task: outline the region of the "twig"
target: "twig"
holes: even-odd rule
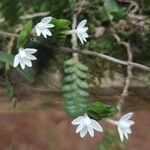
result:
[[[79,53],[85,55],[93,56],[102,58],[103,59],[110,61],[114,63],[127,66],[130,65],[133,67],[148,71],[150,71],[150,67],[140,64],[132,62],[131,62],[120,60],[116,58],[103,54],[100,53],[87,50],[83,50],[83,51],[76,50],[69,48],[65,47],[61,47],[60,49],[59,47],[60,52],[74,53],[72,52]],[[58,49],[59,48],[49,47],[50,48]]]
[[[22,16],[21,15],[19,19],[21,20],[25,20],[32,19],[38,17],[43,17],[49,15],[49,12],[41,12],[37,13],[29,14]],[[3,18],[2,18],[0,19],[0,23],[2,23],[6,20]]]
[[[132,62],[129,62],[121,60],[118,59],[107,55],[96,52],[95,52],[88,50],[78,51],[80,50],[64,47],[59,47],[61,48],[54,47],[44,44],[45,47],[55,49],[60,51],[61,52],[74,53],[78,53],[80,54],[92,56],[99,57],[106,60],[110,61],[114,63],[127,66],[130,65],[133,67],[148,71],[150,71],[150,67],[140,64]],[[17,37],[20,35],[14,33],[4,32],[5,31],[0,31],[0,35],[1,34],[5,36],[12,37],[10,36]],[[35,41],[35,42],[42,45],[42,43],[36,40]]]
[[[10,64],[9,63],[5,63],[5,80],[8,91],[9,92],[10,92],[9,95],[9,96],[12,101],[12,107],[15,108],[17,102],[15,88],[13,85],[12,80],[11,82],[10,69]],[[15,37],[11,37],[10,40],[7,45],[7,53],[10,54],[11,54],[13,46],[15,39]],[[11,91],[9,91],[10,89]]]
[[[77,41],[77,37],[76,33],[73,33],[72,36],[71,41],[72,45],[72,49],[77,49],[78,47]],[[76,28],[77,22],[77,16],[75,13],[72,18],[72,29],[74,30]],[[78,53],[73,53],[73,57],[79,56],[78,55]]]
[[[41,17],[49,15],[49,12],[38,12],[40,13],[28,14],[20,17],[21,21],[22,20],[32,19],[37,17]]]
[[[128,19],[130,23],[141,28],[144,28],[145,30],[149,30],[150,25],[149,20],[150,19],[145,16],[140,14],[138,14],[138,13],[140,9],[139,10],[139,6],[137,2],[135,1],[130,1],[130,3],[128,11],[129,11],[128,15]]]
[[[84,0],[82,0],[81,3],[80,7],[76,10],[78,11],[76,13],[75,10],[72,18],[72,29],[74,30],[76,28],[77,24],[77,18],[80,13],[81,13],[83,5],[84,5]],[[71,41],[72,45],[72,49],[77,49],[78,48],[77,37],[76,33],[74,33],[73,32]],[[79,54],[74,52],[73,55],[73,57],[77,57],[78,55]]]
[[[0,31],[0,35],[3,35],[9,37],[16,37],[16,38],[20,35],[13,33],[2,31]]]
[[[115,33],[114,32],[114,37],[115,37],[118,43],[119,44],[125,46],[128,56],[128,62],[129,64],[127,66],[127,75],[125,81],[124,87],[121,95],[120,96],[119,100],[117,104],[117,107],[119,111],[119,113],[121,113],[123,104],[125,101],[125,99],[128,95],[129,88],[132,77],[132,68],[133,68],[131,64],[129,63],[132,63],[133,57],[133,55],[131,49],[130,44],[121,40],[119,36]]]

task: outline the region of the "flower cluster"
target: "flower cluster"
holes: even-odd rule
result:
[[[103,128],[101,126],[96,120],[92,119],[86,114],[84,116],[80,116],[73,120],[72,123],[74,125],[78,125],[77,130],[76,128],[76,133],[80,133],[80,137],[83,138],[88,132],[91,137],[94,137],[94,130],[98,131],[99,132],[103,132]],[[16,67],[20,64],[21,68],[25,70],[25,66],[32,67],[32,64],[31,60],[35,60],[37,59],[33,54],[37,53],[37,49],[29,48],[19,48],[19,50],[18,54],[15,55],[13,66]],[[107,122],[111,123],[117,126],[118,128],[119,135],[122,142],[124,139],[124,137],[128,139],[128,134],[131,134],[131,127],[134,123],[135,122],[129,119],[133,116],[133,113],[131,112],[121,117],[118,121],[110,119],[107,119]],[[52,32],[48,29],[50,29],[54,27],[54,25],[50,23],[52,19],[52,17],[44,17],[34,28],[35,32],[37,36],[43,35],[45,39],[46,38],[49,36],[52,36]],[[88,40],[86,40],[89,36],[87,33],[88,27],[85,27],[87,20],[83,20],[78,24],[76,28],[65,32],[71,34],[76,34],[82,44]]]
[[[25,69],[25,66],[32,67],[32,63],[31,60],[36,60],[36,57],[32,55],[37,51],[36,49],[28,48],[20,48],[18,54],[15,55],[13,66],[16,67],[20,64],[21,68],[24,69]],[[38,22],[34,28],[35,31],[37,36],[43,35],[45,39],[46,38],[49,36],[52,36],[52,32],[48,29],[50,29],[54,27],[54,25],[50,23],[52,19],[52,17],[47,17],[43,18],[39,23]],[[87,33],[88,27],[85,27],[85,25],[87,21],[88,20],[85,20],[81,21],[78,25],[76,29],[71,29],[73,30],[68,31],[68,33],[73,34],[77,34],[77,35],[83,45],[84,42],[86,42],[86,38],[88,38],[88,34]]]
[[[99,132],[103,132],[103,128],[101,126],[96,120],[92,119],[89,118],[87,114],[83,115],[85,116],[80,116],[72,121],[73,126],[74,125],[78,125],[77,130],[76,128],[76,133],[79,133],[80,131],[80,137],[83,138],[88,132],[92,138],[93,136],[94,138],[94,129]],[[131,128],[132,125],[134,125],[134,121],[130,120],[130,119],[133,115],[133,113],[131,112],[129,113],[128,113],[121,117],[118,121],[110,119],[106,120],[110,123],[118,126],[118,130],[121,141],[125,140],[124,139],[124,137],[128,139],[128,134],[131,134],[132,133]]]

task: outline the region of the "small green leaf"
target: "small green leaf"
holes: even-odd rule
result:
[[[15,89],[11,81],[10,72],[6,71],[8,72],[5,72],[5,85],[7,89],[7,93],[10,98],[16,97],[15,96]]]
[[[26,79],[30,82],[33,82],[35,77],[35,74],[32,68],[26,68],[23,70],[17,67],[17,69],[16,70]]]
[[[74,65],[76,62],[74,58],[72,59],[68,59],[70,60],[65,61],[65,65]]]
[[[89,88],[89,84],[88,86],[87,82],[83,81],[79,79],[77,81],[78,86],[83,89],[85,89]]]
[[[88,67],[81,63],[80,64],[79,62],[78,67],[81,71],[87,72],[88,71]]]
[[[77,90],[79,91],[77,91],[80,96],[88,97],[89,95],[89,93],[84,90],[80,89]]]
[[[71,73],[75,72],[75,68],[71,66],[70,66],[66,68],[65,67],[64,72],[67,74],[73,74]]]
[[[68,29],[71,23],[69,20],[63,19],[59,19],[53,18],[51,22],[53,24],[54,24],[56,29]]]
[[[79,78],[83,79],[87,79],[88,75],[86,74],[88,73],[82,72],[79,70],[77,70],[77,74]]]
[[[126,14],[125,9],[125,8],[119,5],[116,1],[117,0],[103,0],[103,6],[101,10],[100,17],[101,21],[104,22],[109,21],[109,18],[112,17],[117,20],[124,18]]]
[[[86,111],[90,117],[96,120],[102,120],[100,119],[110,117],[112,116],[118,112],[118,109],[116,107],[106,104],[99,102],[94,102],[89,104],[88,103],[86,110]]]
[[[30,35],[32,28],[32,23],[33,25],[32,21],[28,21],[24,26],[23,29],[18,38],[17,47],[19,48],[20,47],[24,47],[24,46],[28,41],[30,37]]]
[[[66,82],[71,82],[75,80],[76,79],[76,75],[74,74],[72,74],[67,76],[64,78],[65,83]]]
[[[77,89],[77,86],[74,84],[67,84],[63,86],[63,91],[67,92]]]

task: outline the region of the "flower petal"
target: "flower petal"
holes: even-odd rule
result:
[[[82,123],[77,127],[76,132],[77,133],[78,133],[85,127],[83,123]]]
[[[42,30],[42,35],[45,37],[43,38],[47,38],[47,34],[43,31]]]
[[[80,137],[83,138],[87,133],[87,128],[85,127],[81,130],[80,135]]]
[[[86,18],[85,20],[83,20],[78,24],[77,28],[83,28],[87,22]]]
[[[91,137],[94,137],[94,131],[92,127],[88,126],[87,128],[89,133]]]
[[[118,127],[118,130],[121,141],[123,142],[124,137],[123,132],[121,129],[121,128]]]
[[[13,64],[13,67],[17,67],[18,66],[20,62],[19,55],[18,54],[16,55],[15,56]]]
[[[127,140],[128,138],[128,133],[126,132],[124,132],[124,135]]]
[[[41,21],[42,23],[47,24],[52,20],[52,17],[44,17]]]
[[[119,119],[121,120],[128,120],[133,116],[133,112],[130,112],[126,114]]]
[[[130,128],[127,128],[126,131],[128,134],[131,134],[132,132]]]
[[[131,125],[134,125],[136,123],[132,120],[128,120],[127,122]]]
[[[32,63],[30,59],[24,58],[23,60],[25,65],[29,66],[27,67],[32,67]]]
[[[35,60],[38,59],[34,56],[30,54],[26,54],[26,58],[28,58],[30,60]]]
[[[53,28],[55,26],[52,24],[47,24],[43,27],[48,28]]]
[[[86,38],[90,37],[89,36],[85,31],[85,34],[84,32],[82,36]]]
[[[51,36],[53,34],[47,29],[43,30],[43,31],[46,35]]]
[[[82,44],[84,44],[84,42],[81,35],[77,33],[77,35]]]
[[[38,23],[37,26],[35,28],[37,36],[40,36],[41,35],[41,31],[38,27]]]
[[[33,54],[38,51],[36,50],[38,49],[30,48],[26,48],[25,51],[26,54]]]
[[[83,116],[79,116],[81,117],[78,117],[71,122],[73,125],[77,125],[83,122],[84,117]]]
[[[92,124],[92,128],[100,132],[103,132],[103,129],[98,122],[93,119],[91,119],[92,121],[91,126]]]
[[[23,59],[20,59],[20,64],[22,69],[24,70],[25,68],[25,64]]]
[[[79,28],[78,26],[77,31],[83,33],[87,31],[88,29],[88,27]]]

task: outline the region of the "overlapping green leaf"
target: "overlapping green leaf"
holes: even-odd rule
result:
[[[99,102],[92,102],[94,103],[89,103],[86,108],[86,111],[90,117],[95,119],[96,120],[102,120],[100,119],[110,117],[112,116],[118,112],[118,109],[115,107],[111,105],[106,104]]]
[[[124,8],[118,4],[116,0],[102,0],[103,2],[103,6],[101,10],[100,17],[102,22],[109,21],[111,17],[112,18],[118,20],[124,18],[126,14],[125,9],[126,8]]]
[[[30,35],[32,28],[32,21],[28,21],[24,26],[23,29],[18,38],[17,47],[19,48],[20,47],[24,47],[24,46],[28,41],[30,37]]]

